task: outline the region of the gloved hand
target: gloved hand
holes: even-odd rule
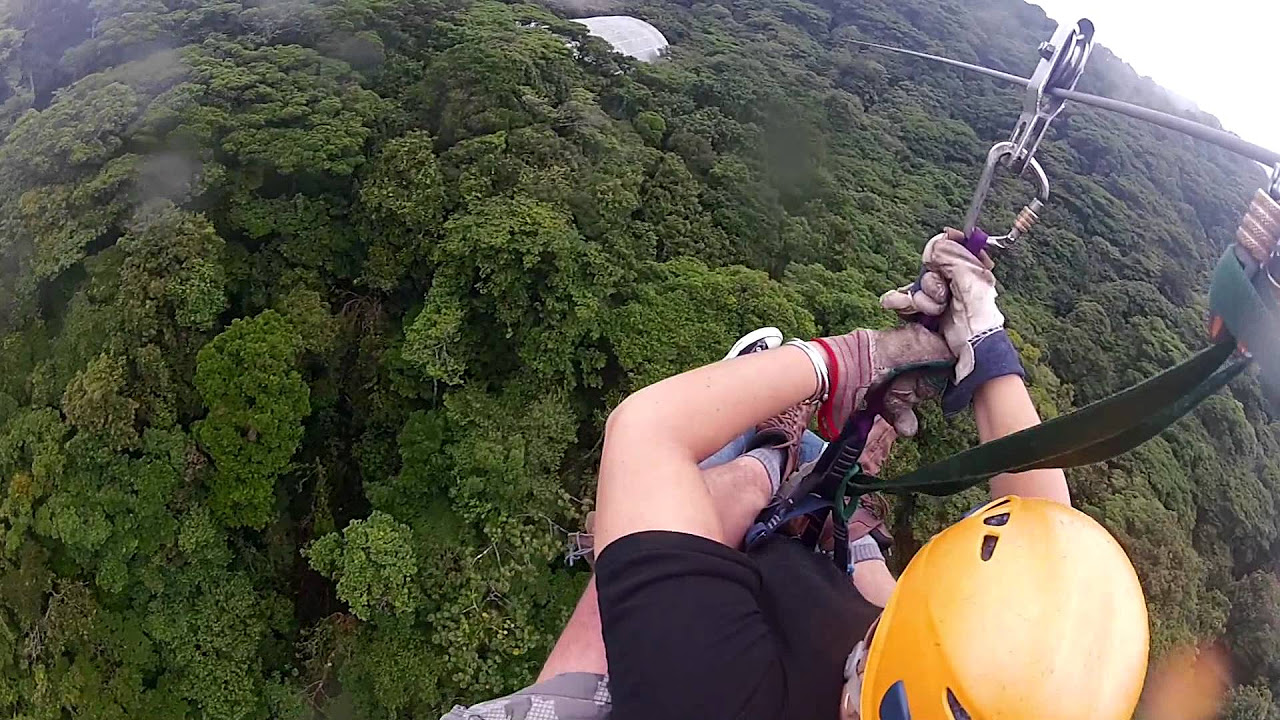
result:
[[[831,385],[828,399],[818,410],[819,432],[829,440],[838,436],[851,413],[860,408],[869,392],[888,383],[882,415],[900,436],[915,436],[919,422],[912,408],[923,401],[939,395],[945,382],[945,366],[954,359],[943,338],[916,323],[904,327],[883,331],[859,330],[843,335],[817,339],[813,342],[825,356]]]
[[[863,472],[869,475],[877,475],[887,459],[897,435],[895,428],[882,418],[877,418],[869,434],[858,460]]]
[[[952,228],[930,239],[922,255],[923,273],[915,284],[884,293],[880,305],[907,317],[919,314],[940,316],[940,330],[957,361],[952,384],[943,399],[944,412],[954,413],[969,405],[973,394],[980,385],[996,377],[1012,374],[1026,377],[1018,355],[1004,330],[1005,318],[997,306],[993,263],[984,250],[976,257],[963,245],[965,233]]]

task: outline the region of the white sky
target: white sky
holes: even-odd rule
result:
[[[1096,25],[1095,39],[1143,74],[1221,119],[1226,129],[1267,148],[1280,151],[1280,0],[1030,0],[1060,24],[1087,17]]]

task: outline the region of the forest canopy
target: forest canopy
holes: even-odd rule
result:
[[[482,0],[6,0],[0,7],[0,708],[12,718],[433,718],[450,706],[507,693],[530,682],[588,577],[563,563],[565,540],[590,507],[604,418],[628,391],[718,356],[740,333],[768,323],[800,337],[892,324],[875,297],[915,276],[922,243],[943,225],[959,223],[988,146],[1012,130],[1019,92],[954,70],[861,50],[848,40],[885,42],[1026,75],[1054,25],[1040,9],[1017,0],[853,0],[589,1],[591,11],[629,13],[655,24],[672,43],[661,63],[637,64],[567,19],[584,9]],[[1255,165],[1164,130],[1069,105],[1039,149],[1054,195],[1031,238],[998,258],[1004,306],[1042,413],[1055,416],[1150,376],[1204,346],[1207,276],[1262,176]],[[1228,718],[1280,718],[1279,427],[1256,381],[1243,377],[1160,437],[1117,460],[1068,473],[1076,503],[1113,531],[1135,562],[1151,608],[1153,655],[1221,638],[1234,661]],[[1211,123],[1100,47],[1079,88]],[[973,504],[968,495],[896,503],[897,563]],[[970,422],[947,423],[933,407],[918,443],[898,443],[887,471],[897,474],[973,444]],[[985,223],[1002,229],[1027,199],[1024,184],[998,182]]]

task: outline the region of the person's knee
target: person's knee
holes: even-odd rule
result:
[[[643,437],[653,426],[652,415],[645,400],[642,396],[643,390],[627,397],[609,413],[605,426],[605,435],[606,441],[634,437]]]

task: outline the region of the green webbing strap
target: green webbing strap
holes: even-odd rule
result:
[[[1260,358],[1267,358],[1263,365],[1264,380],[1280,379],[1280,319],[1270,292],[1258,293],[1233,251],[1230,247],[1217,266],[1210,294],[1210,307],[1235,337],[1227,337],[1185,361],[1144,382],[1071,413],[995,441],[971,449],[887,482],[866,476],[846,477],[849,492],[860,493],[881,490],[947,495],[955,493],[1002,473],[1052,467],[1067,468],[1103,461],[1133,449],[1172,424],[1248,367],[1249,358],[1234,354],[1238,337]]]
[[[1262,382],[1274,391],[1280,389],[1280,317],[1268,276],[1248,257],[1241,258],[1242,253],[1236,253],[1233,245],[1219,260],[1210,290],[1210,306],[1214,314],[1220,317],[1231,334],[1243,344],[1258,365]]]
[[[1132,449],[1172,424],[1198,402],[1221,387],[1244,367],[1243,362],[1226,372],[1215,372],[1234,351],[1234,341],[1224,341],[1140,384],[1073,412],[992,442],[983,444],[874,487],[856,488],[866,491],[876,489],[946,495],[958,492],[998,474],[1050,467],[1073,467],[1100,461]]]

